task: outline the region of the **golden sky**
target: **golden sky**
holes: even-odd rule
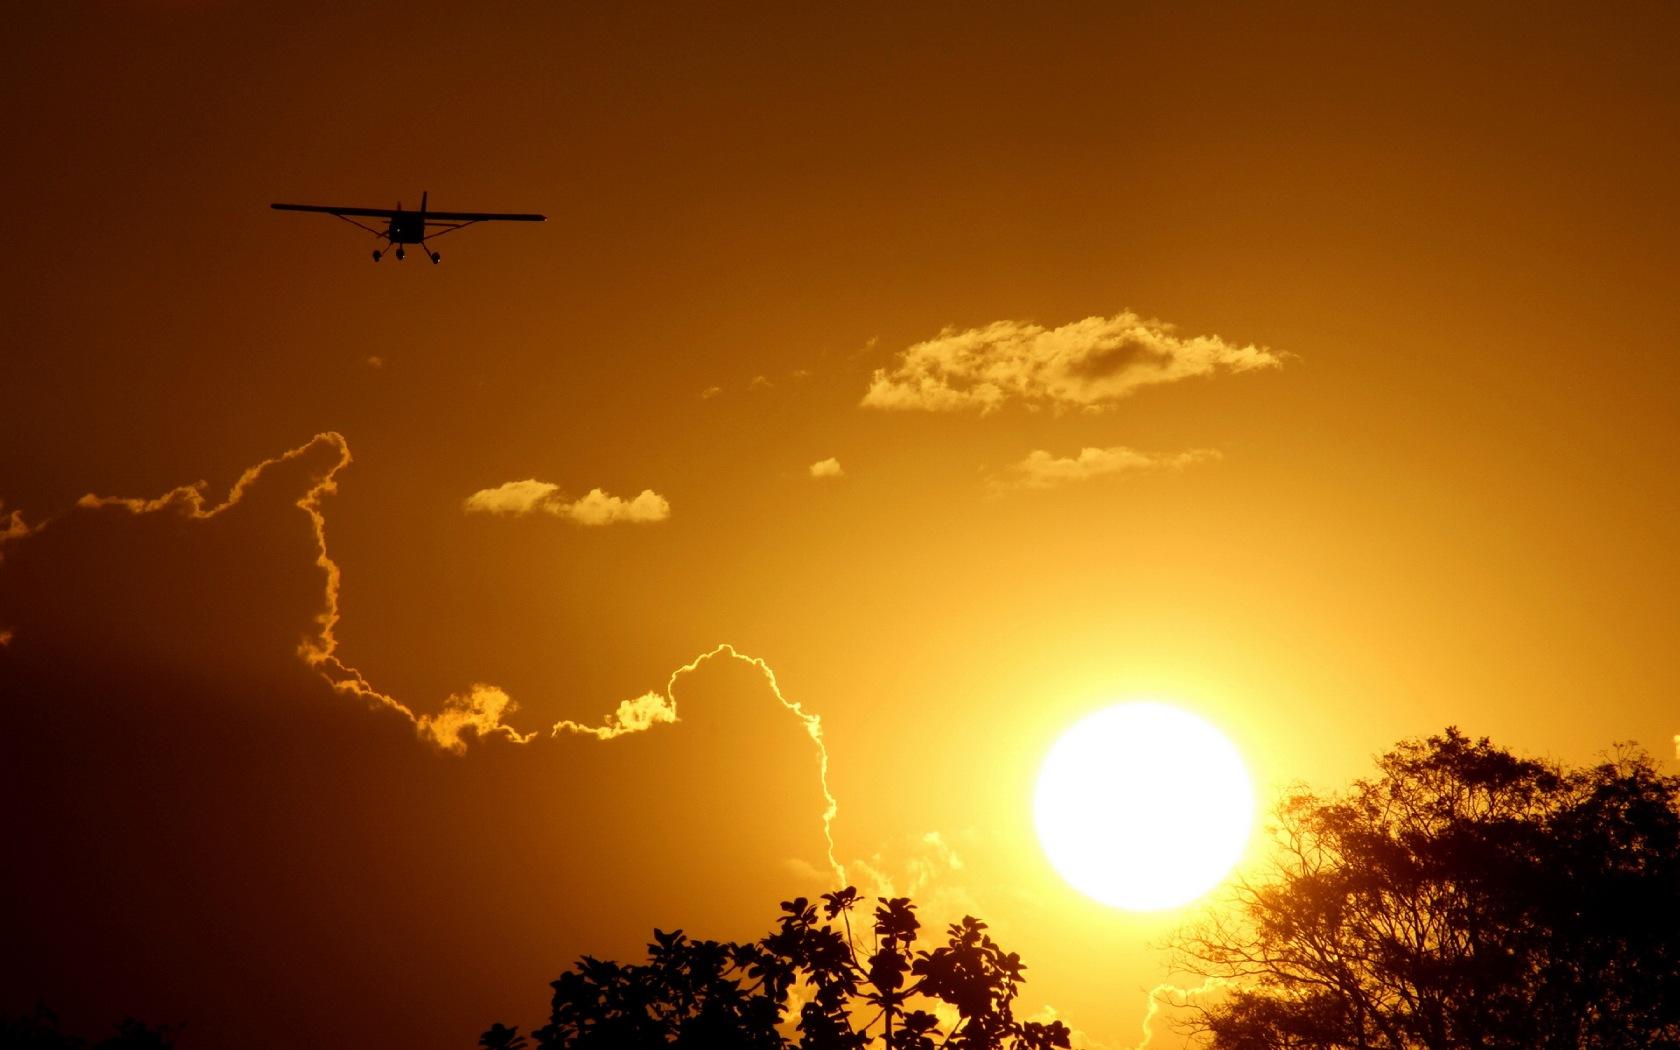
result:
[[[1151,6],[858,5],[260,4],[205,2],[33,4],[8,14],[0,308],[0,787],[9,801],[0,1010],[47,999],[69,1018],[187,1020],[192,1046],[468,1045],[491,1020],[540,1021],[550,981],[577,955],[634,956],[654,925],[731,938],[765,931],[781,898],[831,888],[831,859],[867,891],[913,892],[931,919],[976,912],[1029,964],[1028,1006],[1051,1006],[1095,1046],[1135,1047],[1147,989],[1168,975],[1154,943],[1190,912],[1137,917],[1087,901],[1053,875],[1033,840],[1029,799],[1038,761],[1063,727],[1109,700],[1154,696],[1202,714],[1232,736],[1267,797],[1294,780],[1333,787],[1398,739],[1452,725],[1569,762],[1634,739],[1666,759],[1679,722],[1680,342],[1675,336],[1680,19],[1671,5]],[[388,207],[429,191],[432,208],[546,212],[544,226],[481,226],[438,244],[444,263],[369,261],[370,238],[328,217],[273,213],[272,200]]]

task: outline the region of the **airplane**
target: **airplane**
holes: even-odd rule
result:
[[[323,213],[335,216],[383,239],[388,246],[395,245],[395,257],[400,261],[406,257],[404,245],[418,244],[434,264],[441,263],[441,255],[428,244],[429,240],[480,222],[498,221],[543,222],[546,217],[540,214],[518,213],[429,212],[427,203],[428,193],[423,191],[421,204],[418,210],[405,210],[399,200],[396,209],[383,209],[280,203],[271,203],[274,210]],[[383,218],[390,220],[385,230],[357,221],[357,217]],[[372,261],[379,262],[386,252],[377,249],[372,252]]]

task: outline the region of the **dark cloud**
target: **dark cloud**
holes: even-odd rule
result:
[[[603,743],[567,731],[522,748],[492,724],[452,730],[477,744],[458,758],[415,739],[429,718],[380,693],[342,659],[336,638],[338,567],[325,553],[323,509],[349,461],[342,439],[327,434],[248,473],[225,499],[195,485],[149,501],[88,500],[6,546],[0,577],[0,619],[14,634],[0,653],[0,774],[10,845],[0,869],[0,1009],[23,1009],[42,996],[74,1027],[96,1027],[131,1011],[153,1021],[185,1021],[194,1046],[469,1045],[491,1018],[528,1022],[543,988],[578,952],[631,953],[656,922],[723,929],[756,904],[822,888],[787,862],[824,857],[822,788],[808,731],[776,706],[768,670],[736,659],[700,661],[662,694],[681,700],[681,723]],[[557,703],[583,716],[615,705],[562,696]]]

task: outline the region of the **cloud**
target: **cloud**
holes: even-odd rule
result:
[[[304,472],[308,484],[291,505],[306,515],[322,584],[311,632],[296,644],[295,655],[338,693],[359,698],[371,706],[397,714],[414,726],[417,736],[450,753],[465,753],[469,741],[498,737],[519,745],[537,740],[538,731],[521,732],[503,720],[518,708],[508,693],[493,685],[477,683],[466,694],[449,696],[437,714],[424,714],[373,686],[364,674],[339,657],[341,569],[328,550],[323,498],[337,491],[337,476],[353,462],[347,440],[338,432],[323,432],[301,446],[262,461],[244,471],[221,502],[209,500],[206,481],[180,486],[152,499],[83,495],[75,505],[83,513],[125,512],[137,518],[171,514],[192,523],[217,519],[247,499],[264,475],[289,466]],[[663,692],[650,691],[622,703],[596,727],[568,720],[556,723],[547,735],[552,738],[566,733],[586,735],[603,741],[677,722],[676,688],[680,680],[714,659],[725,657],[757,668],[777,703],[798,720],[817,751],[819,783],[824,803],[821,819],[829,867],[841,886],[848,883],[847,871],[837,858],[832,828],[840,807],[829,786],[830,763],[821,718],[785,696],[769,663],[722,643],[669,673]],[[592,524],[613,520],[660,520],[669,515],[668,503],[649,490],[629,502],[596,490],[570,505],[557,498],[555,485],[529,479],[469,496],[469,508],[502,513],[524,513],[537,509]],[[31,539],[57,524],[57,518],[26,528],[21,515],[13,511],[0,529],[0,541]],[[22,644],[9,626],[0,645]],[[470,505],[481,496],[487,507],[475,508]]]
[[[467,497],[463,505],[465,511],[497,514],[522,515],[539,510],[550,511],[551,507],[564,504],[555,497],[559,490],[558,485],[533,479],[507,482],[497,488],[480,490]]]
[[[1232,982],[1216,976],[1207,976],[1195,987],[1182,987],[1170,982],[1160,982],[1147,992],[1145,1013],[1141,1021],[1142,1040],[1136,1045],[1136,1050],[1146,1050],[1152,1044],[1155,1034],[1154,1023],[1163,1012],[1163,1008],[1181,1008],[1191,1005],[1195,998],[1219,992]]]
[[[566,719],[558,722],[551,728],[551,737],[565,733],[587,735],[603,741],[679,721],[675,692],[678,681],[712,659],[723,656],[748,664],[760,672],[774,697],[786,711],[798,718],[817,750],[819,762],[819,780],[825,804],[822,820],[829,865],[841,885],[849,883],[846,868],[837,858],[832,826],[838,814],[838,801],[829,788],[830,756],[825,742],[821,716],[805,711],[799,702],[790,700],[784,695],[774,670],[763,659],[743,654],[725,642],[671,672],[662,693],[651,691],[623,702],[596,727]]]
[[[814,479],[827,479],[844,477],[844,471],[837,458],[831,457],[811,464],[808,469],[810,477]]]
[[[85,494],[75,504],[82,510],[120,509],[138,517],[172,510],[188,520],[205,521],[216,518],[241,503],[266,472],[293,463],[311,464],[318,459],[332,457],[328,466],[311,468],[309,488],[292,504],[308,516],[316,550],[315,565],[325,574],[322,607],[314,618],[317,631],[297,644],[297,655],[324,678],[335,691],[354,696],[417,721],[414,712],[404,704],[372,687],[359,670],[345,664],[337,657],[341,573],[338,564],[327,554],[326,521],[320,506],[322,498],[337,491],[336,476],[353,462],[349,447],[343,435],[332,431],[316,434],[309,442],[245,469],[222,502],[211,505],[204,494],[209,485],[202,481],[176,488],[153,500]]]
[[[660,723],[675,723],[678,719],[674,698],[650,691],[632,699],[622,701],[614,712],[606,716],[601,726],[590,726],[570,720],[563,720],[555,724],[551,731],[554,736],[566,732],[592,736],[600,740],[609,740],[625,734],[645,731]]]
[[[648,523],[666,520],[670,515],[670,504],[664,497],[647,488],[630,500],[609,494],[597,487],[575,501],[566,499],[555,484],[534,479],[507,482],[496,488],[477,491],[464,501],[463,507],[466,512],[517,516],[539,512],[568,519],[580,525],[597,526],[620,522]]]
[[[30,530],[22,515],[21,511],[15,509],[5,514],[4,518],[0,520],[3,524],[0,528],[0,543],[13,539],[20,539],[28,534]],[[0,500],[0,511],[4,511],[4,503]]]
[[[416,730],[419,736],[436,744],[444,750],[458,754],[466,752],[467,734],[478,740],[500,735],[515,743],[527,743],[535,736],[535,732],[522,734],[503,722],[503,715],[517,709],[517,705],[506,692],[495,686],[478,683],[465,696],[453,695],[446,700],[443,710],[435,715],[421,715],[416,720]]]
[[[1004,475],[991,479],[990,485],[994,492],[1018,489],[1043,489],[1119,474],[1181,470],[1194,464],[1220,460],[1222,454],[1212,449],[1195,449],[1171,454],[1142,452],[1125,446],[1113,446],[1104,448],[1085,447],[1075,457],[1056,457],[1044,450],[1035,450],[1010,468]]]
[[[31,529],[24,519],[21,512],[14,509],[0,518],[0,560],[4,557],[3,547],[9,542],[23,539],[31,533]],[[4,504],[0,501],[0,513],[4,513]]]
[[[666,520],[670,515],[670,506],[667,499],[646,488],[632,500],[609,495],[597,487],[565,508],[563,514],[582,525],[604,525],[616,522],[648,523]]]
[[[984,327],[960,331],[948,327],[935,338],[904,349],[892,367],[876,369],[861,404],[872,409],[994,412],[1013,400],[1035,409],[1100,411],[1109,408],[1139,388],[1198,376],[1280,367],[1284,356],[1259,346],[1229,343],[1217,336],[1180,337],[1170,325],[1124,311],[1112,317],[1091,317],[1052,329],[1026,322],[998,321]]]
[[[862,875],[861,887],[870,895],[891,897],[903,895],[916,897],[921,904],[937,911],[940,916],[956,917],[963,913],[977,914],[980,910],[968,888],[956,881],[967,866],[947,836],[935,829],[914,838],[902,840],[892,844],[889,855],[879,851],[868,857],[854,860],[852,864]],[[972,833],[964,831],[963,836],[973,838]]]
[[[1075,1050],[1120,1050],[1110,1044],[1095,1040],[1083,1030],[1069,1025],[1070,1046]],[[1067,1022],[1053,1005],[1046,1003],[1036,1012],[1026,1017],[1025,1020],[1042,1024],[1047,1024],[1057,1021]],[[1144,1050],[1147,1046],[1149,1034],[1146,1030],[1145,1041],[1135,1050]]]
[[[769,374],[753,374],[741,388],[749,393],[774,390],[778,384]],[[802,382],[815,376],[816,372],[810,368],[800,367],[786,373],[788,379],[794,382]],[[703,400],[713,399],[725,393],[727,389],[722,385],[714,384],[706,387],[699,392],[698,397]]]

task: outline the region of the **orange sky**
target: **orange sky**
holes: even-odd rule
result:
[[[1336,785],[1397,739],[1454,724],[1520,749],[1576,762],[1629,738],[1666,757],[1678,729],[1680,355],[1672,329],[1680,175],[1673,7],[1408,9],[1069,6],[1030,14],[995,6],[642,8],[636,15],[553,5],[115,3],[33,6],[8,18],[5,252],[0,253],[0,513],[32,531],[0,546],[0,778],[17,847],[0,863],[2,1010],[44,999],[90,1030],[123,1013],[190,1024],[181,1046],[468,1045],[490,1021],[540,1022],[550,981],[578,954],[633,955],[655,925],[739,938],[765,931],[779,898],[829,888],[816,747],[752,666],[718,658],[676,681],[681,722],[604,742],[546,731],[564,719],[593,725],[722,642],[769,663],[789,700],[822,717],[837,858],[855,881],[914,891],[931,916],[974,909],[1029,963],[1029,1005],[1051,1004],[1096,1045],[1131,1048],[1174,916],[1132,917],[1083,900],[1053,876],[1032,841],[1029,795],[1037,761],[1062,727],[1106,700],[1153,695],[1202,713],[1233,736],[1267,794],[1290,780]],[[318,503],[339,585],[336,657],[421,720],[484,683],[518,704],[501,716],[531,744],[467,738],[460,756],[418,740],[409,717],[333,690],[299,654],[328,593],[304,497],[338,462],[333,432],[353,456]],[[272,213],[275,199],[390,207],[428,190],[433,208],[545,211],[546,225],[482,227],[442,241],[443,265],[368,261],[369,237],[327,217]],[[83,494],[150,499],[203,478],[208,508],[250,467],[300,447],[215,518],[73,507]]]

